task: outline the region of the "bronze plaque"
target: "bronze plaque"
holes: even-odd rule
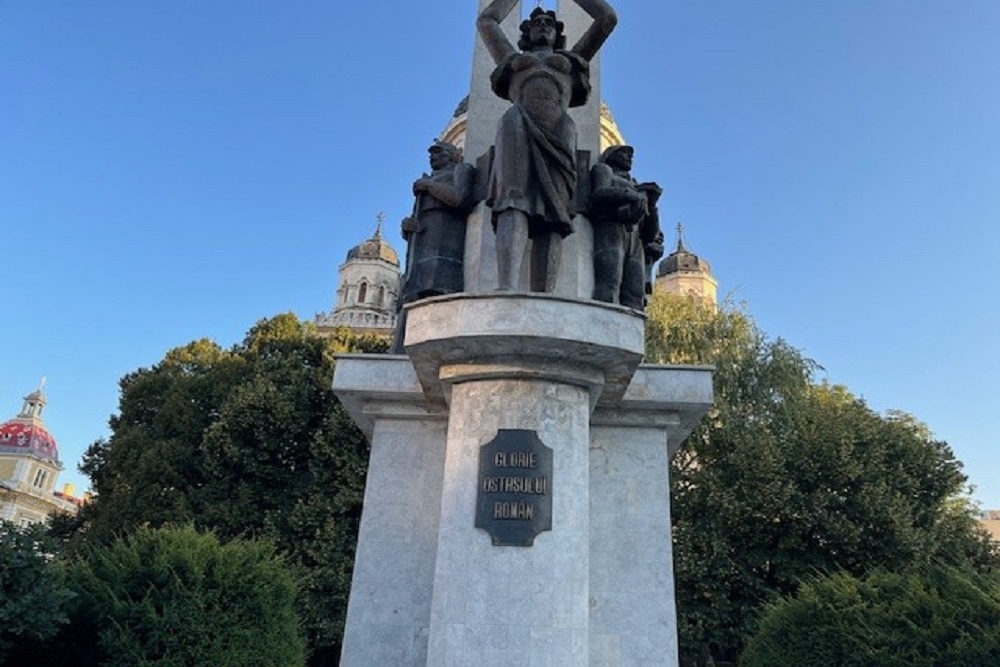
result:
[[[496,437],[480,449],[476,519],[475,526],[488,531],[495,546],[532,546],[537,534],[552,529],[552,492],[553,450],[540,441],[536,431],[517,429],[500,429]]]

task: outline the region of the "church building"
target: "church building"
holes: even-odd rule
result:
[[[400,287],[400,263],[397,253],[382,236],[381,227],[384,217],[380,213],[378,225],[372,237],[350,249],[345,260],[338,269],[338,286],[332,311],[317,315],[314,321],[320,334],[331,332],[340,327],[346,327],[356,332],[380,335],[391,337],[395,328],[397,304]]]
[[[712,307],[717,306],[717,292],[718,284],[713,275],[709,262],[685,248],[682,225],[677,225],[677,245],[675,250],[660,262],[655,283],[655,289],[666,293],[686,296]]]
[[[0,426],[0,518],[22,526],[45,521],[49,514],[56,513],[75,514],[83,500],[73,496],[73,485],[67,485],[60,491],[55,490],[59,473],[63,470],[54,438],[45,427],[41,414],[47,399],[40,388],[24,398],[24,404],[20,413]]]

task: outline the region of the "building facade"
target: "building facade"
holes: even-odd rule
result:
[[[1000,510],[988,510],[982,513],[981,520],[982,525],[990,534],[995,542],[1000,543]]]
[[[677,226],[677,245],[675,250],[660,262],[655,282],[655,289],[666,293],[689,297],[712,307],[717,307],[717,294],[718,284],[712,273],[710,264],[703,258],[685,248],[682,225]]]
[[[333,307],[330,312],[317,315],[314,322],[321,334],[327,334],[341,327],[346,327],[355,332],[391,336],[395,328],[401,277],[400,264],[397,253],[381,235],[381,219],[372,237],[349,250],[345,262],[338,268],[338,285]]]
[[[58,475],[63,469],[54,437],[46,429],[42,419],[42,412],[46,404],[45,396],[40,389],[25,397],[21,412],[15,417],[0,425],[0,518],[22,526],[42,522],[52,513],[76,513],[82,500],[75,497],[70,484],[57,492]]]

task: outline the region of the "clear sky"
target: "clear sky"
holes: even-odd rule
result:
[[[46,418],[67,468],[62,479],[87,487],[75,468],[86,446],[107,434],[107,418],[117,407],[117,380],[132,369],[155,364],[168,349],[204,336],[230,346],[258,319],[290,310],[307,319],[332,307],[338,267],[350,247],[372,234],[378,210],[387,212],[389,240],[402,252],[396,223],[411,210],[410,182],[426,168],[426,149],[468,90],[477,1],[352,3],[319,0],[0,0],[0,295],[6,316],[0,331],[0,420],[13,416],[43,375],[48,377]],[[825,367],[820,377],[846,385],[874,408],[910,411],[953,446],[986,507],[1000,508],[1000,363],[996,354],[1000,321],[1000,3],[996,0],[685,0],[613,0],[621,23],[603,50],[603,96],[636,152],[635,176],[667,188],[661,207],[665,226],[684,223],[690,248],[711,261],[722,292],[734,292],[769,334],[785,338]]]

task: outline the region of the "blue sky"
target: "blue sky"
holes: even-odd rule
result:
[[[0,333],[0,418],[12,417],[43,374],[50,403],[46,416],[67,467],[62,479],[87,486],[75,467],[85,447],[107,433],[107,417],[116,409],[118,377],[158,361],[167,349],[204,336],[231,346],[257,319],[292,310],[305,319],[332,306],[338,266],[349,248],[372,233],[377,211],[386,211],[390,240],[402,251],[395,224],[411,209],[410,184],[426,167],[426,149],[468,89],[476,1],[351,3],[309,0],[0,0],[0,235],[4,256],[0,293],[7,316]],[[839,0],[830,3],[793,0],[615,0],[621,23],[603,51],[603,96],[636,152],[635,176],[659,182],[668,190],[661,204],[665,226],[684,222],[690,247],[711,261],[722,291],[735,293],[770,335],[783,337],[824,366],[823,378],[846,385],[876,408],[910,411],[954,447],[985,506],[1000,508],[999,386],[1000,268],[1000,3],[995,0]]]

